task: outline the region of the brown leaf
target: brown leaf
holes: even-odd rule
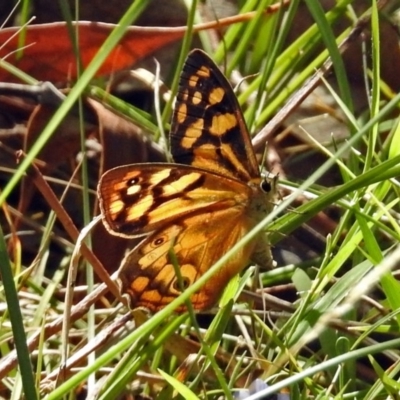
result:
[[[84,126],[86,138],[91,138],[99,142],[103,150],[96,156],[99,160],[102,153],[102,160],[100,169],[94,172],[99,175],[104,171],[119,165],[150,161],[165,161],[163,153],[157,150],[152,143],[136,125],[116,114],[93,99],[86,99],[84,104],[85,110],[86,122]],[[69,176],[73,171],[68,168],[76,169],[77,164],[76,157],[80,150],[79,119],[70,112],[38,156],[40,169],[44,174],[54,176],[55,169],[63,165]],[[129,241],[109,235],[101,225],[94,230],[93,239],[93,245],[95,252],[107,270],[113,272],[119,264],[123,256],[126,247],[130,245]],[[45,105],[38,105],[32,114],[28,124],[25,148],[26,152],[33,145],[55,111],[52,107]],[[24,179],[21,188],[19,209],[24,215],[30,207],[35,189],[29,179]],[[81,201],[79,193],[74,190],[69,192],[68,200],[64,205],[76,221],[80,221],[81,217],[77,214],[77,210],[81,210]],[[57,186],[55,190],[61,195],[60,190],[65,188]],[[92,176],[95,183],[99,176]]]
[[[14,27],[0,30],[0,59],[3,59],[39,80],[48,80],[54,82],[65,82],[70,79],[76,79],[76,56],[74,51],[66,22],[56,22],[47,24],[27,26],[26,31],[25,46],[22,57],[14,51],[20,48],[18,31],[22,28]],[[171,28],[145,27],[132,26],[128,28],[121,42],[111,52],[101,67],[97,72],[97,76],[107,75],[116,71],[129,68],[139,60],[160,48],[183,37],[186,27]],[[73,27],[78,30],[80,55],[84,69],[88,65],[106,39],[117,25],[97,22],[78,21],[72,23]],[[4,69],[0,69],[0,81],[15,81],[18,80]]]
[[[3,59],[39,80],[57,82],[65,82],[70,79],[76,79],[76,56],[74,52],[68,28],[65,21],[45,24],[26,26],[25,47],[23,51],[23,57],[15,51],[20,48],[18,32],[22,29],[18,27],[8,28],[0,30],[0,60]],[[186,31],[187,27],[148,27],[130,26],[126,31],[118,46],[113,49],[97,72],[96,76],[108,75],[114,72],[132,67],[135,63],[159,49],[182,38]],[[78,31],[80,56],[83,68],[87,67],[116,25],[107,23],[82,21],[70,23]],[[217,21],[197,25],[193,27],[193,33],[209,29],[217,29],[239,22],[249,21],[254,18],[255,13],[251,12],[231,17],[222,18]],[[16,81],[17,79],[5,70],[0,68],[0,81]],[[266,8],[265,14],[275,13],[281,7],[276,5]]]

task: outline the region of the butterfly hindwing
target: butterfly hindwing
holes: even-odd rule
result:
[[[123,261],[118,281],[122,293],[126,293],[131,305],[135,307],[142,307],[155,311],[164,307],[181,294],[184,289],[192,284],[197,280],[225,253],[239,240],[246,234],[249,229],[248,220],[244,220],[240,209],[230,208],[204,212],[179,219],[144,239],[140,244],[129,253]],[[205,284],[202,289],[191,297],[191,301],[195,309],[208,309],[213,306],[222,293],[231,278],[243,268],[243,260],[248,260],[255,244],[251,242],[244,247],[228,262],[221,268],[214,278]],[[171,251],[174,255],[182,278],[182,286],[180,286],[171,257]],[[178,311],[183,311],[186,307],[182,306]]]

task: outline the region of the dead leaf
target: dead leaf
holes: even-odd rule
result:
[[[67,24],[63,22],[56,22],[42,25],[31,25],[26,28],[25,48],[21,54],[15,52],[20,46],[18,42],[20,27],[7,28],[0,31],[0,57],[38,80],[44,81],[63,82],[76,79],[77,64]],[[107,75],[116,71],[129,68],[139,60],[168,44],[173,42],[183,37],[186,27],[171,28],[155,27],[141,27],[133,26],[128,28],[120,44],[113,49],[95,76]],[[71,24],[78,31],[80,55],[83,67],[88,65],[112,31],[118,25],[96,22],[79,21]],[[17,81],[17,78],[4,69],[0,69],[0,81]]]

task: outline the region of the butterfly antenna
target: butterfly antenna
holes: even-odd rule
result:
[[[264,149],[260,166],[260,173],[265,169],[266,161],[267,161],[268,147],[268,141],[265,145]]]

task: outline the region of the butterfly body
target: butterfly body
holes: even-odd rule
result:
[[[164,307],[181,294],[183,290],[197,280],[217,261],[272,210],[275,191],[275,179],[266,180],[261,177],[241,111],[229,83],[212,61],[199,49],[189,54],[182,73],[170,132],[171,152],[176,164],[163,163],[137,164],[119,167],[106,172],[100,180],[98,191],[104,224],[112,233],[127,237],[146,237],[124,259],[120,268],[118,280],[122,293],[127,295],[132,308],[143,307],[155,311]],[[263,233],[240,249],[202,289],[190,298],[195,309],[202,310],[212,307],[231,278],[243,269],[255,253],[257,263],[268,264],[272,262],[266,233]],[[179,266],[181,281],[176,275],[174,263]],[[178,311],[187,309],[183,306]]]

